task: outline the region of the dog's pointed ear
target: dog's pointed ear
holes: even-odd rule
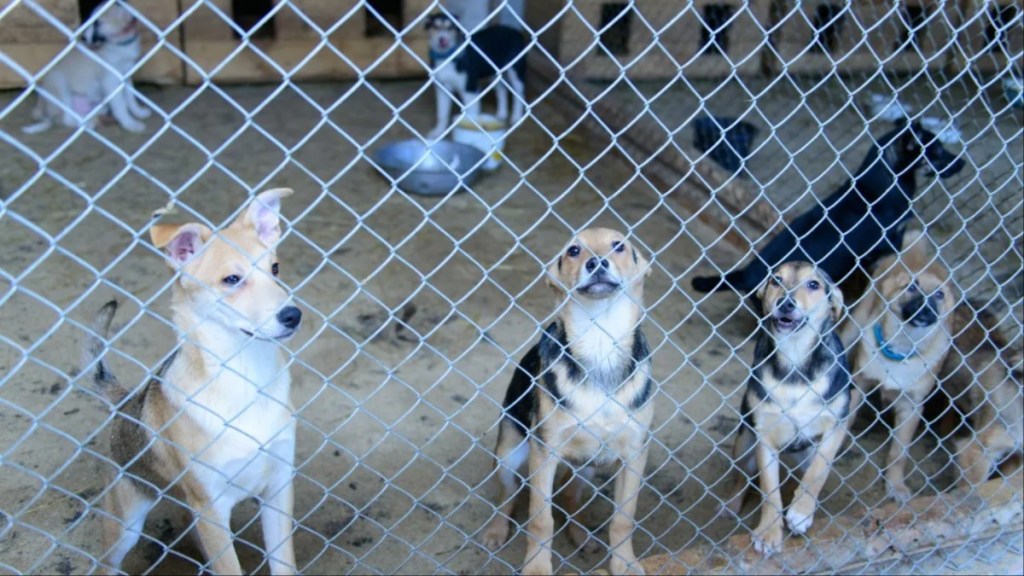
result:
[[[255,229],[260,240],[269,247],[275,244],[281,237],[280,215],[281,199],[292,194],[293,190],[289,188],[275,188],[263,192],[257,195],[250,205],[244,217],[244,222]]]
[[[558,258],[546,269],[545,278],[545,284],[558,293],[563,293],[565,290],[560,279],[561,266],[564,255],[560,254]]]
[[[164,251],[167,263],[171,268],[180,268],[194,256],[209,239],[212,234],[209,228],[199,223],[189,223],[185,224],[156,224],[150,227],[150,237],[154,246]]]
[[[767,288],[769,284],[772,277],[774,276],[775,272],[774,270],[769,270],[767,274],[758,287],[755,294],[758,301],[763,302]]]
[[[829,297],[829,301],[831,312],[833,322],[837,324],[841,321],[846,311],[844,296],[840,287],[836,284],[825,274],[825,278],[830,290]]]
[[[637,269],[642,271],[644,278],[649,277],[652,272],[652,268],[649,262],[635,246],[631,247],[632,251],[632,255]]]

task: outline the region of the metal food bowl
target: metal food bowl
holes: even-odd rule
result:
[[[448,194],[458,187],[460,183],[468,186],[477,178],[484,152],[472,146],[451,141],[437,141],[428,144],[418,140],[412,139],[393,143],[378,149],[374,155],[374,159],[379,169],[396,181],[397,187],[407,193],[435,196]]]

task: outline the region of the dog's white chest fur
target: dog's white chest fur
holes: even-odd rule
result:
[[[798,440],[812,440],[834,429],[839,417],[823,399],[828,384],[825,378],[811,386],[802,386],[779,383],[773,379],[763,378],[762,383],[772,402],[762,402],[758,409],[756,424],[760,434],[771,439],[775,446],[782,448]]]
[[[219,370],[212,372],[212,379],[190,395],[174,390],[173,383],[183,378],[192,367],[185,361],[176,362],[167,375],[168,385],[164,387],[170,400],[180,407],[209,440],[194,456],[196,463],[193,470],[211,490],[211,495],[222,498],[230,504],[261,491],[275,468],[290,464],[290,455],[293,450],[295,433],[289,396],[290,378],[288,371],[282,369],[276,345],[268,342],[252,342],[240,353],[228,359]]]
[[[462,96],[466,88],[466,84],[468,76],[465,72],[459,72],[455,63],[455,58],[448,59],[433,71],[433,76],[434,80],[453,93],[454,96]]]

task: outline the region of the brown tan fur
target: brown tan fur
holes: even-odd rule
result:
[[[752,535],[754,547],[760,553],[770,555],[780,550],[783,540],[783,509],[780,475],[780,456],[794,453],[803,471],[799,486],[785,515],[785,522],[794,533],[804,534],[812,525],[818,497],[846,434],[851,385],[845,355],[834,328],[843,311],[843,297],[840,290],[825,273],[804,262],[782,264],[759,288],[758,293],[765,314],[756,347],[752,373],[741,405],[742,421],[733,445],[732,459],[735,464],[733,487],[723,509],[738,514],[753,477],[758,475],[765,500],[762,504],[760,520]]]
[[[552,501],[558,464],[569,464],[568,479],[563,488],[565,513],[569,518],[569,534],[579,546],[594,544],[581,522],[572,518],[580,508],[581,494],[594,466],[620,464],[614,487],[615,510],[609,529],[610,569],[613,574],[642,573],[633,548],[634,516],[644,471],[653,412],[649,354],[639,326],[643,316],[643,279],[649,272],[648,263],[621,233],[599,228],[579,232],[548,271],[548,281],[561,301],[556,320],[520,365],[510,385],[496,446],[496,474],[500,487],[499,512],[483,532],[483,543],[494,550],[508,539],[510,518],[521,475],[529,479],[529,533],[523,574],[552,574],[551,542],[554,531]],[[599,277],[614,280],[606,286],[597,286]]]
[[[948,271],[930,249],[928,238],[916,230],[905,234],[901,253],[881,259],[873,270],[871,287],[856,306],[843,331],[843,341],[851,347],[851,365],[857,386],[854,392],[853,409],[855,414],[866,395],[878,389],[884,402],[892,405],[894,425],[886,460],[885,476],[889,497],[905,502],[912,494],[905,482],[906,459],[921,419],[923,403],[933,391],[938,373],[952,342],[952,310],[956,301],[955,289],[949,279]],[[879,327],[887,349],[905,359],[888,358],[881,352],[875,326]],[[929,323],[915,325],[912,319],[926,317]]]
[[[260,498],[263,532],[272,574],[290,574],[296,570],[292,543],[293,465],[295,430],[289,395],[290,379],[278,340],[288,337],[296,331],[302,313],[288,304],[289,294],[277,279],[278,262],[274,248],[281,235],[278,214],[280,199],[292,192],[284,188],[261,193],[233,224],[215,233],[199,223],[152,226],[152,243],[165,252],[168,264],[178,272],[173,285],[172,316],[181,337],[176,351],[147,384],[132,394],[120,386],[98,358],[103,352],[105,336],[117,305],[111,302],[100,312],[89,362],[95,369],[95,380],[119,408],[110,433],[112,457],[122,468],[107,496],[104,517],[102,569],[116,571],[138,539],[147,513],[164,492],[170,491],[187,504],[195,516],[199,542],[213,574],[237,574],[241,572],[230,528],[231,509],[240,500],[254,496]]]
[[[940,382],[944,392],[956,401],[963,413],[972,417],[971,436],[960,442],[957,448],[957,461],[962,474],[960,484],[966,490],[987,480],[1001,460],[1014,454],[1020,455],[1024,446],[1024,392],[1022,388],[1022,362],[1021,349],[1013,347],[997,326],[996,317],[985,311],[975,311],[969,303],[962,303],[955,308],[952,317],[953,346],[940,370]]]

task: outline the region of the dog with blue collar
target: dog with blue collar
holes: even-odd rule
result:
[[[523,33],[513,28],[501,25],[488,26],[466,36],[455,18],[445,13],[438,13],[427,17],[425,26],[428,34],[429,57],[436,98],[436,124],[427,136],[434,140],[443,136],[451,121],[452,102],[456,96],[460,100],[466,116],[473,119],[479,116],[483,93],[493,85],[497,101],[496,117],[503,123],[508,121],[512,127],[523,117],[525,110],[525,59],[527,47]],[[511,91],[511,118],[509,114],[509,97]],[[484,82],[489,79],[493,79],[489,84]]]
[[[876,390],[880,392],[883,403],[891,404],[893,416],[892,435],[885,465],[885,476],[889,498],[904,502],[913,495],[905,480],[906,460],[921,418],[923,404],[935,388],[938,375],[952,344],[952,314],[956,301],[956,294],[947,270],[931,250],[930,241],[921,231],[913,230],[905,233],[900,254],[882,258],[875,266],[870,288],[854,309],[842,332],[844,344],[850,347],[851,367],[856,385],[851,409],[856,411],[867,395]]]

